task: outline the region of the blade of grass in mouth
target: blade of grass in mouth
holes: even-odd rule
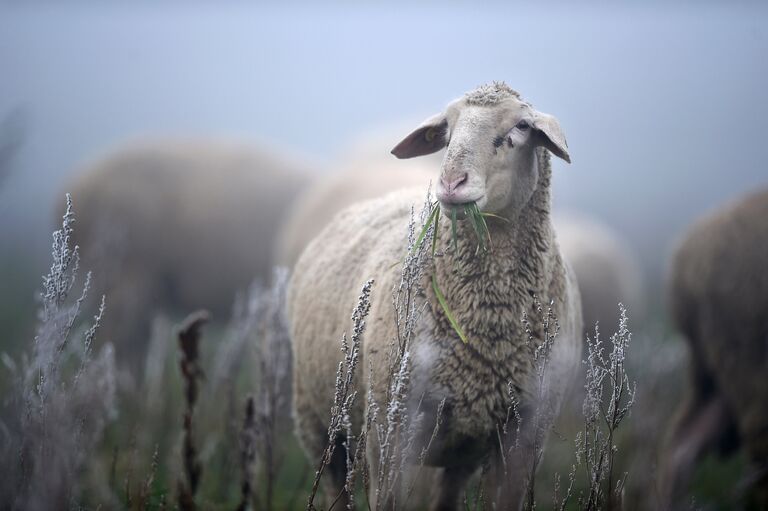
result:
[[[411,250],[412,254],[418,251],[431,225],[436,222],[436,219],[439,214],[440,209],[439,204],[436,202],[432,204],[432,208],[428,217],[420,233]],[[432,236],[436,236],[436,230],[434,235]]]
[[[440,213],[440,209],[439,204],[434,207],[435,212],[434,225],[432,240],[432,256],[434,256],[438,239],[439,233],[439,222],[441,214]]]
[[[479,245],[479,249],[483,251],[486,250],[484,237],[481,226],[476,216],[475,210],[476,206],[473,202],[472,204],[464,205],[465,213],[469,219],[475,233],[478,239]]]
[[[450,324],[463,343],[467,344],[468,342],[466,337],[448,306],[447,302],[437,283],[434,273],[432,276],[432,287],[439,304],[443,310]]]
[[[474,209],[479,220],[486,235],[488,239],[488,245],[492,250],[492,242],[489,230],[484,216],[477,205],[477,203],[473,203]]]

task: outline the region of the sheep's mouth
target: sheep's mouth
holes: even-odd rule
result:
[[[481,212],[477,201],[447,205],[436,199],[430,206],[429,213],[418,236],[409,248],[411,254],[418,252],[425,243],[431,244],[431,253],[434,258],[438,243],[440,232],[439,226],[440,218],[444,213],[451,221],[451,235],[454,254],[459,257],[458,230],[457,226],[459,219],[468,221],[474,231],[478,242],[475,254],[490,251],[492,247],[490,234],[486,221],[486,217],[495,217],[496,215]],[[465,344],[469,342],[449,308],[433,273],[432,278],[432,288],[439,303],[457,334]],[[427,239],[431,236],[431,243]]]
[[[447,218],[451,218],[455,213],[457,220],[463,220],[467,218],[470,211],[477,211],[479,214],[483,198],[483,197],[477,198],[478,199],[460,201],[442,200],[437,201],[441,210]]]
[[[441,212],[448,218],[452,220],[455,215],[456,220],[461,221],[467,219],[467,213],[465,207],[471,204],[475,204],[474,203],[449,204],[451,205],[440,203],[439,207]]]
[[[441,216],[445,215],[450,222],[450,229],[453,248],[457,254],[459,250],[458,237],[458,224],[460,220],[468,222],[475,234],[477,241],[477,248],[476,253],[491,251],[492,241],[485,217],[496,216],[491,214],[482,212],[477,201],[451,204],[447,205],[438,200],[431,203],[429,212],[421,231],[411,250],[418,250],[428,233],[431,233],[433,255],[436,248],[440,232],[439,225]]]

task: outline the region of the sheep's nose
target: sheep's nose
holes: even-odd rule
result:
[[[448,176],[444,175],[441,176],[441,181],[447,193],[451,194],[457,190],[460,186],[466,182],[468,178],[468,174],[466,172],[456,175],[452,175]]]

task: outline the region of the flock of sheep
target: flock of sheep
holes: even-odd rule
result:
[[[547,397],[557,410],[581,360],[583,335],[599,321],[603,333],[615,330],[620,301],[637,317],[644,308],[641,274],[632,252],[620,236],[598,221],[579,215],[552,215],[550,154],[570,163],[564,132],[556,118],[535,109],[504,83],[495,82],[468,92],[410,133],[391,152],[377,140],[337,164],[335,171],[323,174],[264,150],[204,140],[134,144],[92,164],[67,186],[79,211],[76,233],[86,267],[93,268],[110,307],[104,335],[114,341],[120,356],[135,367],[145,346],[152,317],[158,313],[177,314],[204,307],[225,318],[236,293],[255,278],[267,279],[275,263],[292,268],[287,307],[294,366],[294,418],[298,436],[311,461],[321,458],[326,445],[341,339],[363,283],[372,278],[371,307],[360,355],[363,380],[373,382],[369,396],[382,398],[387,393],[385,356],[397,328],[390,295],[402,276],[398,265],[407,250],[407,228],[412,208],[423,204],[431,182],[444,220],[436,225],[436,251],[423,273],[434,285],[423,285],[423,311],[411,345],[412,394],[427,417],[442,413],[440,428],[426,464],[436,471],[434,509],[457,509],[466,481],[493,451],[497,426],[507,413],[510,387],[521,397],[522,425],[532,407],[533,364],[522,347],[528,337],[541,338],[542,318],[534,300],[550,305],[560,327],[546,374]],[[757,501],[768,506],[768,382],[765,377],[768,360],[768,191],[737,202],[701,221],[690,232],[675,256],[670,278],[671,314],[690,346],[691,388],[664,454],[664,497],[668,506],[681,505],[696,461],[709,450],[744,448],[757,468],[753,482]],[[482,252],[464,208],[473,202],[484,215],[493,249]],[[344,457],[331,459],[327,494],[338,495],[346,482]],[[363,421],[365,401],[360,398],[350,416],[353,422]],[[509,490],[506,503],[513,508],[523,497]],[[520,320],[526,312],[534,332],[526,332]],[[519,463],[524,466],[533,452],[522,448]],[[369,448],[369,465],[376,470],[376,448]],[[464,343],[447,310],[466,335]],[[434,419],[423,426],[432,432]]]

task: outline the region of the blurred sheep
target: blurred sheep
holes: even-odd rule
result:
[[[415,160],[399,161],[389,153],[396,134],[389,136],[387,128],[380,134],[376,133],[365,136],[352,144],[343,154],[336,165],[337,171],[312,184],[297,199],[296,206],[289,211],[278,236],[275,254],[275,263],[292,268],[309,241],[328,224],[337,213],[356,202],[378,197],[399,189],[418,187],[426,191],[432,179],[436,176],[439,169],[441,155]]]
[[[83,265],[94,273],[97,292],[107,294],[107,307],[102,336],[115,342],[119,355],[132,361],[142,360],[153,316],[159,311],[169,314],[181,314],[203,307],[220,318],[228,318],[236,291],[245,290],[255,277],[266,278],[270,275],[272,250],[279,220],[292,206],[294,199],[308,180],[309,173],[304,167],[263,149],[232,143],[200,139],[196,140],[163,140],[126,145],[99,159],[75,175],[65,188],[71,193],[78,216],[75,236],[83,257]]]
[[[629,245],[612,229],[598,220],[576,213],[558,214],[554,220],[559,245],[565,258],[570,264],[576,276],[581,294],[585,333],[592,336],[597,322],[601,333],[608,336],[617,331],[619,320],[619,303],[623,303],[632,317],[636,319],[641,318],[644,312],[643,284],[640,267]]]
[[[690,382],[688,399],[681,408],[664,454],[666,460],[661,482],[664,486],[662,495],[667,505],[688,507],[683,500],[696,463],[708,452],[730,453],[742,446],[753,466],[751,508],[768,510],[768,188],[725,206],[697,222],[688,232],[673,259],[670,283],[670,304],[672,317],[688,343],[690,354]]]

